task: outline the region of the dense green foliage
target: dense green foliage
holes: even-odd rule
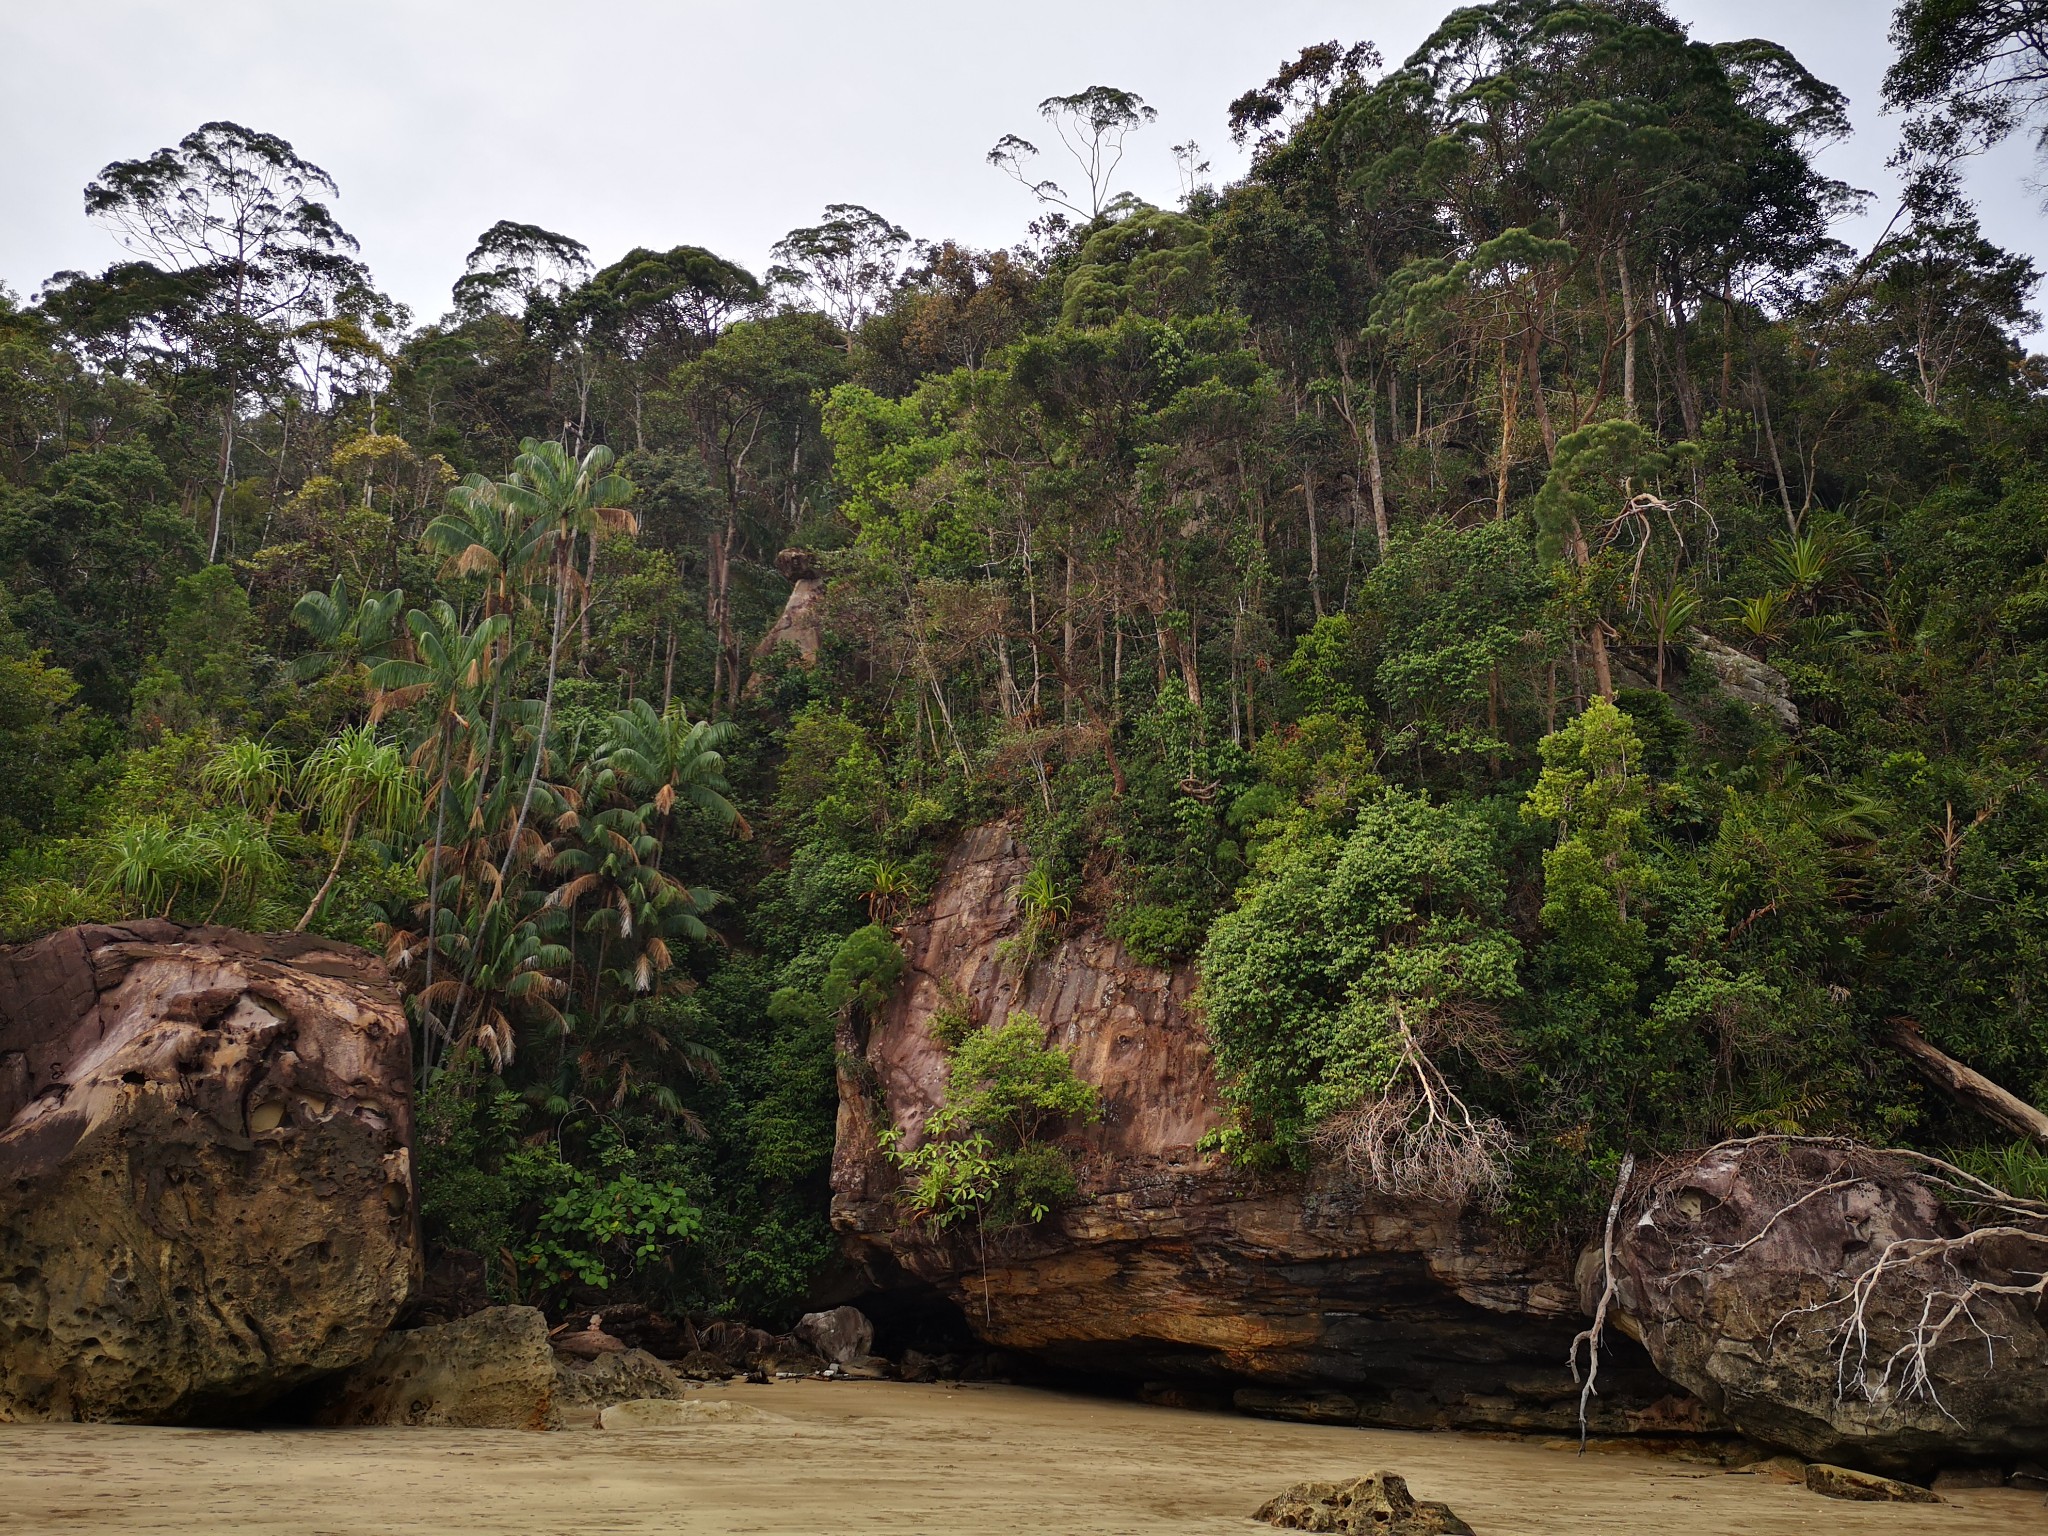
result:
[[[1909,199],[1873,250],[1849,252],[1830,231],[1854,197],[1813,163],[1846,124],[1842,97],[1771,43],[1695,41],[1652,0],[1502,0],[1458,9],[1398,68],[1366,47],[1313,46],[1230,108],[1251,169],[1170,209],[1039,179],[1021,138],[995,152],[1048,209],[1012,251],[929,244],[850,203],[785,236],[764,279],[696,246],[638,250],[600,271],[570,237],[505,221],[481,235],[443,317],[420,325],[380,296],[331,210],[327,176],[277,138],[222,123],[100,175],[86,199],[137,257],[0,304],[0,934],[139,913],[319,932],[386,953],[416,1022],[426,1214],[435,1241],[481,1253],[495,1289],[563,1304],[605,1289],[769,1317],[797,1306],[831,1251],[825,1213],[837,1079],[904,967],[894,935],[962,828],[1009,817],[1032,859],[1005,964],[1028,970],[1073,926],[1101,925],[1143,962],[1194,962],[1234,1120],[1219,1149],[1257,1169],[1339,1158],[1372,1181],[1498,1198],[1535,1231],[1583,1222],[1621,1157],[1757,1129],[1854,1133],[2012,1163],[2005,1132],[1929,1091],[1884,1044],[1894,1018],[2033,1102],[2048,1100],[2048,714],[2048,372],[2023,352],[2036,269],[1982,237],[1952,156],[2034,110],[2036,77],[1977,6],[1907,0],[1893,98],[1914,111]],[[896,1146],[915,1210],[937,1224],[1042,1219],[1073,1186],[1059,1142],[1094,1100],[1026,1015],[983,1030],[945,1010],[952,1088],[921,1142]],[[1117,141],[1152,121],[1136,96],[1101,88],[1044,104],[1065,131]],[[754,652],[797,578],[817,573],[818,656]]]

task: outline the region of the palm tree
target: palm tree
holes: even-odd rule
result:
[[[865,895],[870,923],[886,925],[915,892],[915,879],[911,870],[900,862],[884,857],[869,860],[863,871],[868,887]]]
[[[1662,689],[1668,649],[1691,623],[1701,607],[1701,600],[1693,590],[1682,583],[1676,583],[1665,594],[1645,600],[1643,615],[1646,629],[1656,648],[1655,688]]]
[[[185,881],[196,873],[191,842],[160,818],[149,816],[116,831],[107,839],[103,852],[101,878],[104,885],[130,899],[145,915],[168,916]]]
[[[233,816],[199,832],[197,840],[204,859],[218,883],[216,898],[205,919],[211,922],[236,886],[242,886],[246,900],[253,901],[262,882],[281,868],[282,862],[263,828],[246,816]]]
[[[354,608],[349,605],[345,578],[336,575],[329,592],[310,591],[301,596],[292,611],[292,621],[308,634],[315,648],[295,660],[290,667],[293,678],[304,681],[341,667],[361,666],[370,669],[390,654],[397,632],[397,615],[405,597],[402,589],[366,594]]]
[[[509,614],[529,600],[546,578],[550,544],[557,530],[546,518],[533,516],[502,494],[502,486],[474,473],[447,494],[448,510],[431,522],[420,538],[427,548],[444,557],[443,577],[479,575],[485,579],[484,610],[486,614]]]
[[[751,835],[751,828],[730,798],[731,788],[725,777],[722,749],[735,732],[731,722],[691,721],[679,703],[659,713],[645,699],[637,699],[608,720],[602,764],[631,795],[651,797],[652,808],[666,821],[679,799],[709,815],[719,827],[735,827],[743,838]]]
[[[475,706],[480,690],[503,670],[492,668],[493,653],[512,623],[508,614],[492,614],[466,631],[453,607],[442,599],[426,610],[411,610],[406,620],[415,657],[387,659],[372,671],[372,681],[385,692],[379,703],[402,707],[430,703],[433,721],[412,756],[415,771],[433,765],[424,799],[434,807],[434,837],[426,852],[430,933],[436,921],[445,854],[449,804],[457,791],[456,744],[474,735]],[[466,787],[472,811],[484,787],[475,772],[480,757],[487,770],[491,744],[489,731],[481,753],[465,750],[459,778]],[[432,986],[435,949],[428,947],[426,985]],[[495,730],[496,708],[494,699],[491,729]]]
[[[611,472],[614,456],[609,448],[598,444],[577,459],[557,442],[526,439],[509,475],[495,488],[495,495],[524,520],[550,527],[554,534],[551,558],[553,613],[540,718],[534,736],[531,767],[491,900],[495,903],[510,873],[510,866],[522,838],[546,756],[569,590],[578,583],[573,555],[577,536],[592,537],[601,529],[630,534],[638,525],[622,505],[634,492],[630,480]]]
[[[393,931],[386,956],[394,971],[406,971],[416,950],[446,951],[451,974],[423,986],[419,994],[427,1019],[421,1067],[429,1071],[455,1054],[472,1048],[482,1052],[497,1072],[503,1072],[516,1055],[519,1025],[540,1025],[566,1035],[568,1025],[557,1004],[569,991],[562,975],[573,963],[568,949],[548,939],[530,918],[516,917],[501,905],[495,919],[487,911],[473,930],[462,926],[451,912],[430,911],[428,935]],[[438,1023],[435,1009],[443,1010],[447,1025]],[[454,975],[459,959],[463,975]]]
[[[418,789],[397,747],[377,742],[370,726],[348,727],[320,747],[306,762],[300,776],[301,797],[329,832],[338,832],[338,848],[326,877],[293,931],[305,931],[327,897],[359,828],[365,824],[386,835],[410,822],[419,812]]]

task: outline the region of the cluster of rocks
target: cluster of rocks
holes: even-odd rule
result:
[[[500,1305],[451,1322],[388,1333],[365,1363],[321,1386],[301,1405],[315,1424],[542,1429],[663,1427],[734,1417],[740,1405],[705,1401],[677,1411],[655,1405],[683,1402],[704,1382],[798,1376],[880,1379],[888,1365],[871,1354],[872,1325],[850,1306],[807,1315],[790,1335],[773,1335],[737,1324],[679,1325],[639,1305],[608,1309],[550,1330],[543,1313],[532,1307]],[[666,1359],[640,1343],[669,1351]]]

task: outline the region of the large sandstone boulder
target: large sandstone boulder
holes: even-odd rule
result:
[[[1203,1135],[1226,1122],[1203,1027],[1191,1005],[1193,971],[1142,966],[1109,937],[1078,923],[1020,977],[996,956],[1020,924],[1015,892],[1030,865],[1004,825],[971,830],[947,857],[927,908],[904,924],[905,980],[871,1030],[842,1032],[832,1219],[875,1288],[921,1306],[935,1292],[949,1299],[985,1344],[1070,1370],[1235,1394],[1247,1411],[1334,1423],[1575,1432],[1579,1396],[1564,1363],[1582,1320],[1569,1260],[1523,1247],[1485,1216],[1433,1201],[1382,1196],[1339,1177],[1257,1177],[1202,1153]],[[935,1234],[904,1219],[899,1173],[881,1152],[876,1132],[890,1128],[911,1148],[944,1096],[949,1059],[934,1027],[942,1013],[966,1011],[977,1025],[1003,1019],[1012,1008],[1033,1013],[1101,1097],[1102,1119],[1069,1135],[1082,1198],[1038,1225],[978,1239],[973,1232]],[[1621,1338],[1605,1363],[1592,1426],[1598,1434],[1699,1432],[1713,1427],[1695,1403],[1660,1378],[1635,1344]]]
[[[361,1366],[321,1388],[312,1410],[313,1421],[322,1425],[542,1429],[562,1427],[556,1404],[557,1364],[543,1313],[531,1307],[505,1306],[490,1308],[458,1321],[389,1333]]]
[[[1615,1224],[1613,1321],[1642,1341],[1659,1369],[1749,1435],[1812,1459],[1897,1472],[1924,1471],[1942,1463],[2007,1461],[2048,1454],[2048,1320],[2037,1281],[2048,1265],[2048,1220],[1973,1205],[1967,1184],[1912,1157],[1834,1141],[1767,1138],[1726,1144],[1641,1183]],[[1581,1269],[1589,1311],[1606,1285],[1597,1251]]]
[[[806,1314],[801,1318],[793,1331],[795,1336],[815,1350],[827,1363],[848,1366],[865,1362],[870,1355],[873,1342],[873,1325],[859,1310],[850,1306],[841,1306],[833,1309]]]
[[[71,929],[0,951],[0,1420],[205,1421],[243,1416],[304,1382],[361,1362],[408,1303],[421,1268],[412,1173],[409,1041],[404,1013],[379,961],[360,951],[301,934],[269,937],[146,921]]]

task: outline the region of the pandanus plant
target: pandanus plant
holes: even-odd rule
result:
[[[410,824],[419,811],[419,791],[397,746],[378,742],[370,725],[348,727],[325,743],[309,757],[300,772],[300,798],[313,811],[329,834],[337,836],[337,850],[327,875],[293,930],[304,931],[316,916],[334,884],[357,832],[367,827],[385,836]]]

